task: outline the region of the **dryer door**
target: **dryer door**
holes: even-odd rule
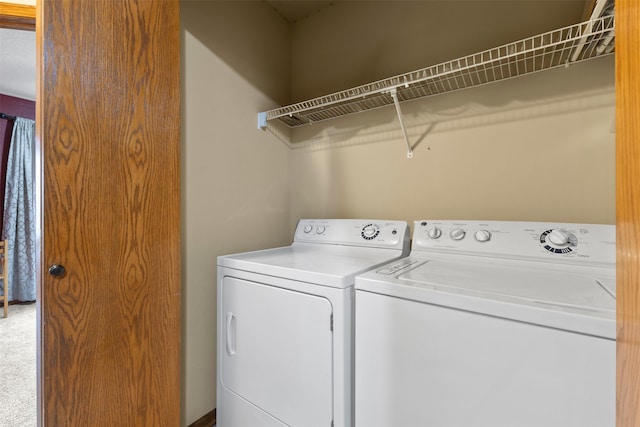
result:
[[[225,325],[219,325],[221,332],[221,359],[222,383],[224,387],[287,425],[311,427],[317,426],[326,427],[332,423],[332,341],[331,320],[332,308],[330,302],[325,298],[226,276],[222,281],[222,319]]]

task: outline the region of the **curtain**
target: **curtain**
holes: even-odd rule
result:
[[[3,226],[4,236],[8,242],[8,269],[6,276],[8,280],[9,290],[8,294],[9,300],[32,301],[36,300],[35,259],[35,219],[34,196],[34,162],[35,124],[33,120],[18,117],[15,121],[9,152],[5,193]]]

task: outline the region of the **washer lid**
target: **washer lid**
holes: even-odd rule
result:
[[[612,339],[616,338],[616,314],[615,289],[611,287],[615,280],[615,269],[595,267],[561,266],[540,262],[531,262],[439,254],[429,254],[428,258],[410,256],[359,276],[355,280],[355,290],[376,293],[393,297],[473,312]]]
[[[615,294],[611,294],[603,283],[609,284],[610,278],[595,277],[570,271],[544,271],[523,266],[517,267],[505,267],[501,265],[489,265],[482,263],[462,265],[458,262],[438,260],[429,261],[399,276],[400,280],[409,281],[414,283],[436,285],[440,288],[447,287],[485,297],[495,295],[527,299],[541,304],[562,305],[584,309],[595,309],[616,310]]]
[[[345,288],[353,285],[355,276],[401,257],[402,249],[387,249],[337,245],[323,245],[295,242],[291,246],[217,257],[219,266],[262,274],[338,288]]]

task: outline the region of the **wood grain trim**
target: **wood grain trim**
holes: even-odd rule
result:
[[[36,13],[36,7],[32,6],[0,2],[0,28],[4,28],[35,31]]]
[[[616,427],[634,427],[640,425],[640,226],[640,133],[640,78],[640,58],[637,53],[640,49],[640,2],[636,0],[616,0],[616,179],[617,245],[617,420]]]

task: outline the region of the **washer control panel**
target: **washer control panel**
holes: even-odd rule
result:
[[[394,248],[408,250],[409,240],[409,225],[403,221],[367,220],[333,219],[301,219],[297,226],[294,238],[294,242],[322,243],[377,247]]]
[[[615,225],[563,223],[492,221],[468,221],[422,220],[415,222],[412,249],[417,250],[461,253],[512,258],[558,260],[572,262],[615,264]]]

